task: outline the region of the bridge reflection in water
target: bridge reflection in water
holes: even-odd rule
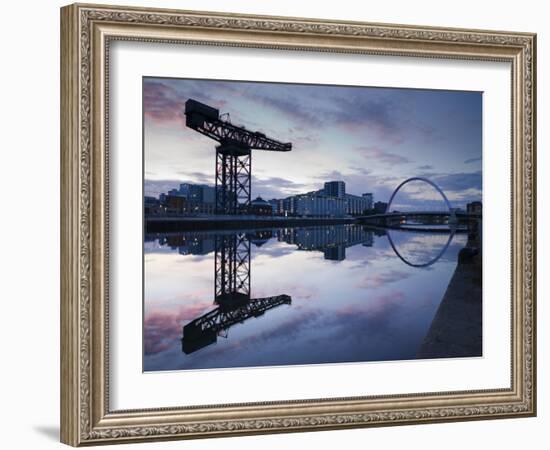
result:
[[[302,302],[294,314],[293,296],[301,296],[301,292],[284,292],[287,283],[277,279],[270,283],[263,283],[262,293],[267,294],[281,284],[283,292],[273,292],[271,296],[251,296],[251,281],[253,274],[251,263],[252,246],[260,254],[265,254],[264,246],[269,249],[278,248],[290,246],[297,252],[321,252],[324,260],[342,264],[346,263],[346,250],[352,247],[366,248],[380,264],[392,257],[384,249],[391,250],[395,260],[414,271],[421,271],[445,258],[445,264],[456,264],[456,250],[449,258],[445,256],[456,235],[464,233],[464,229],[454,230],[444,233],[423,233],[417,230],[393,230],[353,224],[344,225],[234,231],[199,231],[171,234],[147,236],[148,240],[158,242],[161,247],[170,247],[181,255],[207,256],[214,253],[214,277],[213,308],[184,322],[179,349],[189,356],[200,353],[217,342],[219,337],[229,337],[230,329],[239,324],[245,324],[265,315],[271,317],[271,310],[278,310],[285,305],[291,309],[283,317],[293,314],[301,315]],[[449,313],[438,313],[436,318],[440,323],[434,324],[434,316],[424,329],[422,352],[418,347],[405,357],[399,356],[404,352],[389,352],[387,358],[379,356],[353,360],[351,356],[335,354],[325,358],[321,355],[313,358],[309,363],[343,361],[401,359],[420,357],[454,356],[442,348],[435,348],[434,342],[445,342],[444,330],[452,328],[456,341],[457,327],[448,327]],[[467,241],[463,244],[473,256],[480,247],[476,226],[472,221]],[[402,280],[412,280],[415,272],[407,273],[402,269],[391,268],[391,275],[402,274]],[[481,333],[476,330],[468,330],[470,340],[481,341]],[[321,274],[320,284],[331,283],[331,271]],[[156,370],[187,367],[170,362],[166,367],[155,366]],[[300,272],[289,272],[288,277],[300,284]],[[477,356],[479,352],[470,345],[465,351],[467,356]],[[221,363],[204,363],[204,367],[226,367]],[[294,334],[300,332],[300,321],[289,332]],[[349,255],[354,262],[357,258],[357,251]],[[424,277],[431,276],[428,272],[417,272]],[[456,347],[457,342],[452,342],[447,348]],[[380,282],[373,278],[372,287]],[[277,312],[277,322],[283,316]],[[334,298],[331,302],[345,301]],[[388,285],[393,282],[386,276]],[[230,366],[248,365],[239,363]],[[368,322],[364,331],[368,333]]]

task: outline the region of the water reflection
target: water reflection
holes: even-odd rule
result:
[[[281,305],[291,303],[291,297],[284,294],[270,297],[250,299],[250,266],[251,250],[250,245],[251,241],[260,247],[271,236],[271,232],[260,232],[253,235],[242,232],[228,235],[214,235],[215,261],[215,303],[218,307],[193,320],[183,327],[182,348],[184,353],[188,354],[216,342],[218,334],[227,337],[229,328],[248,319],[261,316],[267,311]]]
[[[435,255],[426,255],[426,252],[421,252],[420,258],[416,260],[413,258],[404,256],[405,252],[403,250],[399,250],[395,242],[396,239],[391,237],[395,232],[394,230],[388,229],[386,234],[390,245],[398,258],[404,263],[410,266],[419,268],[424,267],[428,267],[435,263],[444,255],[452,241],[456,233],[456,229],[451,228],[447,234],[448,236],[444,245]],[[415,253],[418,253],[418,249],[425,249],[421,242],[408,242],[404,247],[416,246]],[[416,241],[422,241],[422,239],[418,239],[423,235],[419,235]]]
[[[390,231],[355,225],[340,225],[239,231],[200,231],[148,236],[145,243],[144,366],[147,371],[198,368],[235,367],[409,359],[417,357],[456,267],[459,251],[469,244],[466,234],[426,233],[419,231]]]

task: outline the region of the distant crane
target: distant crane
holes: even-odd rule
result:
[[[189,98],[185,104],[186,126],[218,142],[216,149],[216,214],[237,214],[246,212],[251,202],[251,149],[285,152],[292,150],[292,143],[283,143],[270,138],[258,131],[254,132],[238,126],[231,124],[229,120],[221,120],[227,113],[220,116],[218,109],[212,107]]]

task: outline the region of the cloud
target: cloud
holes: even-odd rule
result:
[[[214,173],[207,173],[195,171],[178,171],[177,174],[186,178],[181,183],[187,182],[200,184],[213,185],[215,184],[215,177]]]
[[[145,117],[152,119],[158,122],[180,122],[183,126],[185,117],[184,110],[185,99],[181,97],[174,88],[161,82],[149,80],[144,80],[143,87],[143,107]]]
[[[284,241],[277,241],[276,244],[271,243],[271,245],[262,247],[262,252],[259,254],[252,253],[252,257],[255,261],[255,266],[267,265],[271,264],[273,258],[279,258],[285,256],[290,255],[296,251],[296,246],[286,244]],[[265,297],[269,296],[269,292],[256,291],[256,296]],[[274,238],[279,239],[277,236],[273,236]],[[296,290],[294,288],[293,292]]]
[[[203,172],[183,172],[181,171],[177,174],[181,174],[182,178],[178,179],[154,180],[145,178],[144,183],[144,195],[157,197],[162,193],[166,193],[170,190],[179,188],[180,184],[185,183],[204,184],[214,186],[215,182],[214,174],[211,175]]]
[[[277,85],[247,85],[242,97],[282,114],[288,120],[293,123],[296,130],[322,130],[333,127],[340,127],[347,131],[367,130],[392,142],[402,142],[400,130],[402,123],[395,114],[397,110],[393,101],[387,96],[374,96],[372,92],[354,87],[331,86]]]
[[[299,98],[288,96],[280,96],[280,92],[278,96],[269,95],[269,89],[260,94],[248,92],[247,97],[255,102],[273,109],[285,115],[287,119],[292,119],[291,122],[296,122],[307,125],[307,127],[311,127],[320,128],[325,124],[324,120],[310,107]]]
[[[165,193],[172,189],[178,188],[181,181],[177,180],[154,180],[144,179],[144,195],[149,196],[158,197],[160,193]]]
[[[418,166],[418,168],[416,169],[425,171],[428,170],[432,170],[435,168],[431,165],[421,165],[423,166]]]
[[[463,162],[466,164],[468,164],[478,162],[482,160],[482,157],[475,157],[477,158],[473,158],[467,159]]]
[[[365,330],[368,330],[369,341],[379,338],[387,340],[388,330],[392,325],[392,320],[397,310],[404,304],[406,297],[402,292],[395,291],[383,294],[373,298],[369,298],[364,304],[347,305],[336,310],[308,309],[299,314],[293,314],[283,323],[248,338],[242,345],[251,345],[268,349],[276,344],[276,348],[289,347],[293,348],[292,354],[276,356],[285,359],[292,357],[297,359],[291,363],[314,363],[343,361],[336,351],[331,354],[324,354],[318,350],[312,353],[308,347],[309,343],[318,346],[318,330],[323,330],[323,340],[329,340],[333,346],[336,342],[345,347],[348,355],[348,361],[358,361],[365,360],[365,355],[350,355],[350,349],[356,347],[347,342],[350,338],[362,340],[365,336]],[[366,349],[360,345],[356,348],[358,353],[363,353]],[[294,347],[296,341],[302,342],[302,348],[298,349]],[[373,361],[379,358],[368,358]]]
[[[398,124],[393,113],[393,103],[386,98],[372,98],[370,93],[367,93],[357,90],[355,95],[342,96],[332,99],[339,110],[330,118],[347,129],[354,130],[361,128],[367,128],[387,137],[393,133],[398,132]]]
[[[237,88],[229,83],[210,81],[208,85],[209,89],[205,89],[204,81],[200,80],[177,80],[177,90],[173,84],[173,80],[162,80],[146,78],[143,83],[143,108],[145,118],[153,120],[159,123],[165,123],[177,124],[185,128],[185,103],[190,97],[217,108],[222,108],[227,102],[223,98],[219,98],[219,94],[223,94],[228,92],[232,92]],[[217,98],[212,97],[207,93],[211,91],[217,93]]]
[[[306,192],[313,189],[310,184],[301,183],[280,177],[276,177],[260,178],[253,175],[252,178],[252,188],[254,196],[260,196],[267,200],[275,198],[283,198],[300,193]]]
[[[185,322],[190,321],[202,315],[209,307],[212,308],[211,302],[202,301],[188,306],[182,306],[175,311],[155,310],[146,312],[144,323],[144,351],[146,355],[158,353],[168,349],[172,346],[174,341],[182,337],[182,327]]]
[[[405,164],[412,162],[409,158],[391,152],[385,151],[377,147],[362,147],[358,147],[357,150],[364,158],[370,161],[374,159],[374,160],[384,164],[390,165]]]
[[[422,121],[422,117],[418,116],[415,111],[406,106],[406,101],[414,91],[410,90],[366,89],[348,88],[348,92],[340,91],[333,97],[328,97],[337,109],[334,114],[326,116],[328,124],[336,124],[351,132],[356,133],[362,131],[375,135],[378,139],[395,144],[400,144],[416,135],[430,142],[435,139],[436,131],[432,124],[428,124]]]
[[[362,288],[375,288],[382,287],[395,282],[401,281],[410,277],[412,274],[410,273],[392,269],[385,272],[376,273],[368,274],[357,284],[357,287]]]
[[[431,179],[443,190],[456,191],[471,189],[475,189],[482,190],[482,171],[475,171],[477,172],[463,173],[457,173],[437,175]]]
[[[267,200],[274,198],[284,198],[293,195],[321,188],[322,186],[316,187],[310,184],[295,182],[291,180],[280,177],[274,177],[260,178],[252,175],[252,182],[253,196],[260,196]],[[158,197],[159,194],[167,192],[172,189],[177,189],[181,183],[190,183],[205,184],[211,186],[215,186],[215,179],[214,174],[209,174],[201,172],[185,172],[181,171],[177,173],[182,175],[182,179],[162,180],[158,180],[144,179],[144,191],[145,195]]]
[[[317,146],[320,142],[318,133],[311,133],[310,129],[305,129],[301,126],[293,126],[288,128],[287,127],[288,139],[292,144],[294,149],[302,147],[306,148],[311,148]]]

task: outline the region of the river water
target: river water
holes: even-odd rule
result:
[[[144,370],[149,371],[402,360],[415,359],[456,268],[458,252],[466,245],[467,234],[455,234],[450,241],[448,233],[370,229],[356,225],[340,225],[239,231],[200,231],[147,236],[144,246]]]

